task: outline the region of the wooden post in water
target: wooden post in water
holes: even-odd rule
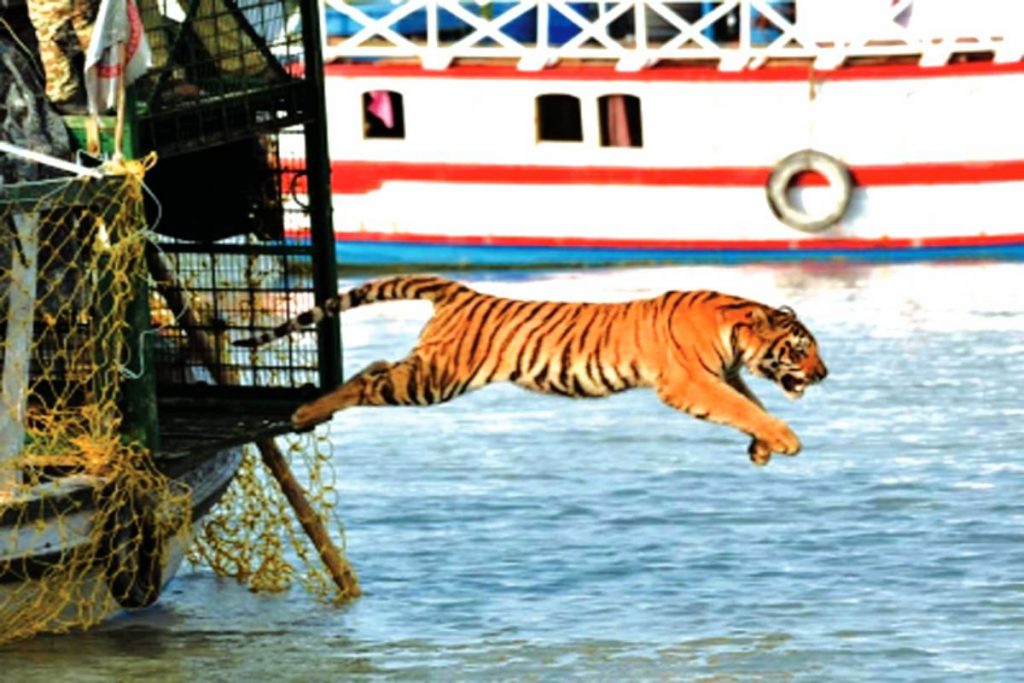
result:
[[[354,598],[361,595],[356,576],[331,539],[321,520],[307,500],[304,490],[292,473],[284,456],[272,439],[264,439],[256,443],[264,463],[274,477],[295,513],[298,520],[326,566],[340,592],[340,598]],[[147,260],[158,290],[167,302],[172,313],[185,331],[190,343],[219,384],[226,385],[237,385],[237,376],[217,362],[215,349],[208,336],[200,328],[200,322],[184,298],[184,290],[159,253],[147,246]]]
[[[355,598],[362,594],[357,579],[349,564],[340,554],[330,538],[319,517],[310,505],[301,486],[292,473],[285,458],[273,440],[268,439],[257,442],[264,463],[276,479],[296,514],[297,518],[307,535],[313,543],[339,590],[341,598]]]

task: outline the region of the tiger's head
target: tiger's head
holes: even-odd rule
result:
[[[767,308],[754,310],[750,333],[743,347],[743,359],[751,374],[776,382],[790,399],[800,398],[807,387],[824,380],[828,372],[819,354],[818,345],[814,337],[798,319],[795,312],[789,306],[775,309]]]

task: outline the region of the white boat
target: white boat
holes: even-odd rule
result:
[[[1024,256],[1024,134],[1024,3],[999,0],[716,0],[709,2],[460,2],[429,0],[372,3],[326,0],[326,86],[337,257],[340,265],[520,265],[646,261],[703,262],[1011,258]]]

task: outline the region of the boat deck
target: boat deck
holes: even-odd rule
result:
[[[213,411],[202,406],[192,408],[162,405],[160,411],[158,459],[175,459],[204,454],[209,454],[287,433],[293,431],[290,420],[294,407],[270,407],[254,412]]]

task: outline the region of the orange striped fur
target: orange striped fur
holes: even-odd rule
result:
[[[669,292],[653,298],[619,303],[578,303],[516,300],[488,295],[439,276],[409,275],[372,281],[342,294],[260,336],[235,342],[239,346],[256,347],[347,309],[379,301],[421,299],[432,302],[435,310],[411,353],[399,362],[375,361],[337,389],[299,408],[292,417],[296,429],[307,429],[330,418],[334,412],[353,406],[426,405],[441,403],[494,382],[510,381],[530,390],[573,397],[601,397],[636,387],[652,387],[666,404],[698,418],[731,426],[753,437],[747,453],[756,464],[766,464],[772,453],[797,454],[802,444],[786,423],[767,413],[739,375],[742,368],[776,382],[790,398],[798,398],[808,385],[821,381],[827,373],[814,338],[789,308],[776,309],[753,301],[711,291]]]

